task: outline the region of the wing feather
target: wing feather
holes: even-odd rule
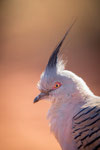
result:
[[[100,102],[94,105],[85,105],[84,108],[81,109],[73,118],[73,137],[76,144],[77,149],[80,150],[100,150]]]

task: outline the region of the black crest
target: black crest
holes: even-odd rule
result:
[[[56,67],[57,62],[57,58],[59,57],[57,57],[61,46],[63,43],[66,37],[74,24],[76,20],[74,20],[74,21],[65,34],[63,38],[56,48],[53,52],[49,59],[46,69],[48,68],[49,69],[55,67]]]

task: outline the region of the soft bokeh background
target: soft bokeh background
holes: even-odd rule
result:
[[[44,69],[51,53],[59,41],[60,41],[67,29],[71,24],[74,19],[77,15],[77,21],[75,25],[71,31],[66,39],[62,48],[62,52],[66,57],[68,61],[66,68],[74,72],[83,78],[94,93],[98,95],[100,94],[100,35],[99,4],[99,0],[55,0],[1,0],[0,3],[0,70],[0,114],[0,150],[55,150],[60,150],[60,147],[55,139],[49,130],[48,122],[46,119],[46,115],[48,110],[50,106],[49,102],[44,101],[34,104],[32,102],[34,98],[39,92],[37,89],[36,85],[39,79],[41,73]]]

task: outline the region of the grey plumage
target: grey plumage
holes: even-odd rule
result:
[[[70,30],[72,26],[71,26],[60,43],[59,43],[57,47],[52,54],[49,60],[45,70],[42,74],[40,80],[39,84],[38,82],[38,87],[41,92],[34,100],[34,103],[40,101],[38,100],[47,99],[51,101],[51,107],[48,113],[48,117],[50,124],[50,128],[51,130],[54,134],[62,149],[63,150],[100,150],[100,97],[94,95],[83,80],[79,77],[70,71],[64,69],[64,64],[62,64],[60,60],[58,62],[58,54],[61,46],[65,38]]]

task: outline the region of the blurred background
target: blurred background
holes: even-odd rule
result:
[[[44,70],[50,55],[58,43],[61,39],[68,28],[72,23],[75,18],[78,18],[76,23],[67,37],[61,49],[61,53],[64,55],[64,59],[68,60],[66,67],[67,69],[72,71],[83,78],[86,82],[90,88],[96,95],[100,95],[100,23],[99,0],[31,0],[1,0],[0,3],[0,72],[1,70],[0,77],[0,150],[5,150],[60,150],[60,147],[55,139],[49,130],[48,122],[46,119],[46,115],[48,110],[50,106],[50,103],[46,101],[40,101],[39,103],[35,104],[32,103],[34,98],[39,92],[37,88],[37,83],[39,79],[41,72]]]

